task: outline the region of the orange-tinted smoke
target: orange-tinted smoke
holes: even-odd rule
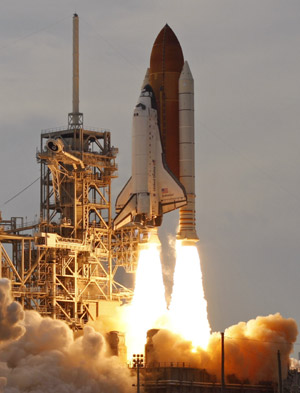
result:
[[[278,381],[277,351],[280,350],[283,378],[287,376],[287,368],[289,361],[289,355],[292,351],[298,332],[296,322],[292,319],[285,319],[279,313],[263,317],[258,317],[248,322],[241,322],[225,330],[225,373],[227,382],[231,382],[233,374],[240,382],[255,383],[266,381]],[[221,340],[220,333],[214,333],[212,334],[206,351],[199,349],[194,353],[191,352],[192,346],[191,342],[184,341],[178,336],[166,330],[160,330],[153,338],[153,350],[147,362],[184,362],[192,367],[206,369],[210,374],[215,375],[217,380],[220,381],[221,363]]]

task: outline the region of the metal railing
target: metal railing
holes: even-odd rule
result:
[[[49,133],[55,132],[72,130],[73,129],[69,129],[68,126],[60,126],[58,127],[50,128],[41,130],[41,134],[43,135]],[[110,130],[106,128],[92,127],[83,127],[83,130],[87,131],[102,132],[110,132]]]

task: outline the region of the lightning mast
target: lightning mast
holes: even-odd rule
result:
[[[83,114],[79,112],[79,18],[76,12],[73,16],[73,102],[72,113],[69,114],[68,119],[68,128],[79,128],[83,126]]]

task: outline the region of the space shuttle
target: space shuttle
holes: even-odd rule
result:
[[[194,83],[193,77],[188,63],[184,58],[181,46],[173,31],[167,23],[159,33],[153,45],[150,58],[150,64],[145,77],[138,103],[134,111],[132,137],[132,176],[118,197],[116,203],[116,209],[117,215],[114,221],[115,230],[129,223],[147,228],[161,226],[163,214],[175,209],[179,208],[179,224],[176,238],[187,244],[193,244],[199,240],[196,231],[195,157]]]
[[[184,206],[187,202],[186,192],[184,187],[170,170],[167,165],[164,152],[162,146],[161,136],[158,123],[158,116],[155,95],[151,86],[147,83],[142,90],[133,114],[132,137],[132,176],[120,193],[117,198],[115,207],[117,215],[114,220],[114,228],[118,229],[130,223],[144,228],[148,228],[160,226],[162,222],[162,216],[166,213]]]

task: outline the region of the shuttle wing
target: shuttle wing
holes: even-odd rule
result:
[[[134,217],[136,216],[137,212],[137,194],[135,194],[131,196],[131,197],[119,212],[114,221],[114,229],[118,229],[134,221]]]

